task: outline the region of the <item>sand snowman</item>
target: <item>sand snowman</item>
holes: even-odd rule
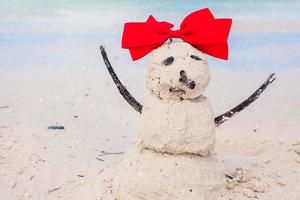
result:
[[[216,137],[215,132],[215,127],[242,110],[254,101],[273,80],[272,76],[246,100],[226,113],[214,118],[210,101],[203,94],[210,80],[210,74],[206,54],[223,59],[227,59],[228,53],[227,40],[231,25],[231,19],[215,19],[208,8],[189,14],[183,21],[179,30],[175,31],[170,29],[174,26],[167,22],[158,22],[151,15],[146,22],[125,24],[123,36],[123,48],[129,48],[133,60],[139,59],[152,51],[152,58],[148,66],[146,85],[151,92],[143,106],[136,101],[122,84],[115,73],[107,57],[104,47],[100,47],[103,58],[108,70],[121,94],[129,104],[141,113],[140,127],[137,141],[117,168],[112,184],[112,194],[114,200],[212,200],[225,199],[226,187],[225,175],[222,166],[213,155]],[[171,38],[181,38],[176,41],[167,40]]]
[[[144,105],[141,117],[140,134],[137,144],[128,154],[120,165],[113,182],[113,195],[116,200],[215,200],[222,198],[225,188],[225,178],[223,170],[218,165],[217,161],[211,154],[214,148],[215,140],[215,130],[213,114],[210,102],[203,94],[210,78],[206,55],[185,42],[171,42],[165,44],[154,51],[152,60],[149,65],[149,71],[147,77],[147,87],[151,92]]]

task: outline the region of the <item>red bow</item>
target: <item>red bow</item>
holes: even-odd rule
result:
[[[129,49],[132,59],[135,60],[141,58],[160,46],[167,40],[170,38],[179,38],[205,53],[214,57],[227,60],[228,58],[228,46],[227,41],[232,21],[231,19],[215,19],[209,9],[207,8],[192,13],[185,18],[181,24],[179,30],[172,31],[171,29],[174,25],[167,22],[157,22],[154,17],[150,15],[146,22],[135,22],[125,23],[122,40],[122,48]]]

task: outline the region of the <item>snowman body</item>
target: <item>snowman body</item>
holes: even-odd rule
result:
[[[215,138],[214,118],[210,102],[203,94],[210,78],[206,55],[185,42],[172,42],[163,45],[153,52],[153,58],[149,65],[147,80],[147,86],[151,93],[144,105],[141,117],[140,132],[137,142],[118,167],[113,182],[113,195],[115,200],[213,200],[222,199],[225,189],[225,179],[223,169],[211,154],[214,148]]]
[[[181,101],[165,99],[163,100],[154,95],[150,95],[150,96],[144,105],[143,112],[141,119],[140,137],[141,147],[163,153],[178,154],[184,154],[186,153],[207,156],[213,151],[215,142],[215,134],[213,116],[211,105],[207,97],[201,96],[191,100],[181,100]]]

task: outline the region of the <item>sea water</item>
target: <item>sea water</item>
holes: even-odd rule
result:
[[[149,60],[148,56],[133,63],[127,50],[121,49],[121,40],[123,24],[129,21],[145,21],[149,15],[155,16],[157,20],[171,22],[178,28],[183,18],[189,13],[199,9],[209,7],[216,17],[225,18],[232,18],[234,23],[229,40],[229,61],[225,62],[221,60],[210,58],[210,64],[212,68],[219,68],[233,70],[255,70],[262,69],[270,71],[282,70],[292,68],[300,68],[299,62],[300,58],[300,0],[257,0],[249,1],[227,0],[219,1],[207,0],[203,1],[197,0],[87,0],[8,0],[0,0],[0,69],[23,69],[45,67],[104,67],[99,56],[99,44],[105,45],[111,59],[115,66],[135,65],[140,68],[144,68]]]

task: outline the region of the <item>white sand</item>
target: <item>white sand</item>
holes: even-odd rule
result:
[[[107,189],[103,180],[115,164],[119,162],[124,154],[100,156],[101,151],[118,153],[128,151],[131,146],[132,140],[136,135],[139,116],[122,98],[117,91],[105,69],[87,69],[83,70],[67,69],[54,70],[44,69],[25,71],[0,71],[0,78],[0,189],[1,199],[9,200],[22,199],[102,199],[102,195]],[[231,174],[239,167],[249,170],[248,182],[236,181],[237,185],[227,193],[239,199],[248,199],[245,195],[254,196],[264,200],[279,199],[297,200],[300,194],[300,95],[298,87],[300,83],[300,71],[277,72],[277,79],[271,87],[251,106],[234,118],[216,130],[217,136],[215,155],[218,160],[222,160],[227,173]],[[209,87],[205,95],[210,98],[216,115],[225,111],[238,103],[246,97],[266,79],[267,72],[231,72],[216,70],[212,70],[211,75],[212,79]],[[116,69],[121,78],[132,93],[143,103],[147,92],[144,85],[145,71],[129,67],[125,69]],[[65,130],[47,130],[47,126],[57,124],[65,126]],[[253,189],[260,192],[253,193]]]

